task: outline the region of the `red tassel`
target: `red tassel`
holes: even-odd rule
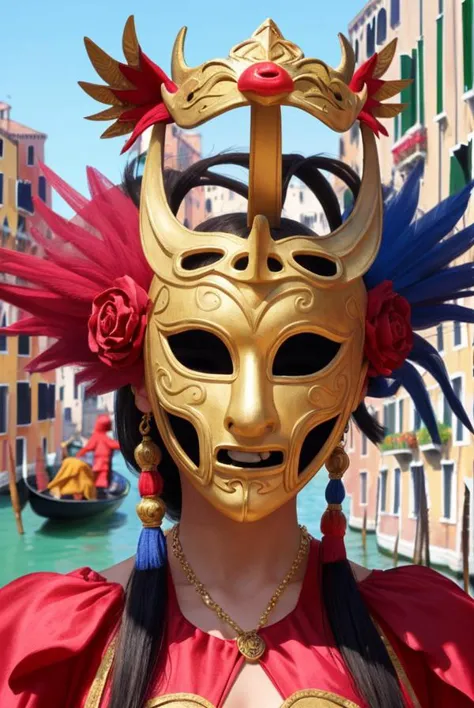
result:
[[[322,542],[322,563],[330,563],[347,559],[344,539],[347,525],[346,518],[339,505],[330,505],[324,513],[321,519],[321,531],[323,535]]]
[[[157,470],[153,471],[147,471],[149,470],[140,472],[140,475],[138,485],[139,492],[141,497],[152,496],[160,496],[163,490],[163,480],[161,475]]]

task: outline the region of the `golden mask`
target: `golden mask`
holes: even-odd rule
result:
[[[247,240],[228,233],[193,232],[181,224],[168,208],[163,182],[165,124],[155,124],[145,167],[140,208],[140,227],[144,252],[155,274],[149,295],[153,302],[147,332],[145,356],[146,382],[158,428],[177,465],[211,504],[233,519],[249,522],[261,518],[287,502],[311,479],[340,440],[348,419],[359,403],[367,369],[363,357],[366,292],[362,278],[377,255],[382,230],[382,206],[379,167],[374,134],[363,124],[364,168],[360,193],[349,218],[337,231],[319,238],[296,234],[275,242],[270,229],[279,226],[282,208],[281,106],[292,106],[308,112],[336,131],[349,130],[365,105],[367,88],[355,93],[350,87],[355,65],[353,49],[341,34],[341,65],[334,69],[319,59],[305,58],[300,48],[284,38],[275,23],[267,19],[249,39],[232,48],[228,58],[208,61],[195,68],[187,66],[184,56],[185,28],[180,32],[173,48],[172,83],[161,87],[162,98],[174,122],[182,128],[194,128],[226,111],[248,106],[251,114],[248,225],[251,232]],[[110,87],[82,85],[89,94],[113,107],[94,117],[99,120],[118,119],[106,134],[125,134],[133,129],[121,115],[131,107],[115,89],[131,87],[121,65],[88,40],[89,57]],[[172,417],[183,419],[193,426],[199,440],[199,459],[191,459],[177,438]],[[219,370],[207,370],[192,347],[192,338],[197,329],[219,356]],[[132,19],[127,22],[124,35],[124,50],[128,66],[140,70],[140,54]],[[314,359],[305,355],[305,368],[297,371],[285,367],[285,352],[314,351]],[[394,42],[381,51],[377,66],[377,78],[385,72],[394,56]],[[381,101],[396,94],[407,82],[386,82],[376,95]],[[378,114],[401,112],[402,105],[381,106]],[[244,464],[245,453],[254,453],[258,466]]]

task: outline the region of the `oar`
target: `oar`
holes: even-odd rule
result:
[[[16,521],[17,528],[19,535],[24,534],[24,530],[21,515],[21,506],[16,481],[16,464],[11,443],[9,443],[9,457],[10,461],[9,470],[9,487],[12,505]]]

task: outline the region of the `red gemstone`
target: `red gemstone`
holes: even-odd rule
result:
[[[241,75],[238,82],[238,89],[242,92],[252,92],[262,96],[274,96],[280,94],[290,93],[294,89],[294,84],[291,77],[285,69],[273,62],[259,62],[248,67]]]

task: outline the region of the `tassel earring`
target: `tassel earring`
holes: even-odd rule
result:
[[[140,474],[138,486],[141,500],[137,506],[137,513],[143,525],[139,541],[136,558],[136,570],[150,570],[162,568],[166,565],[167,557],[166,539],[161,528],[162,522],[166,511],[166,507],[160,496],[163,490],[163,479],[157,468],[162,458],[160,450],[150,437],[150,426],[151,414],[145,414],[142,418],[139,429],[142,436],[142,440],[133,453],[140,470]]]
[[[329,481],[327,485],[325,495],[328,506],[321,519],[322,545],[322,563],[330,563],[345,560],[347,556],[344,541],[347,523],[346,518],[342,510],[342,503],[345,497],[345,491],[342,478],[350,463],[349,458],[344,448],[344,442],[342,441],[335,448],[326,462],[326,467],[329,474]]]

